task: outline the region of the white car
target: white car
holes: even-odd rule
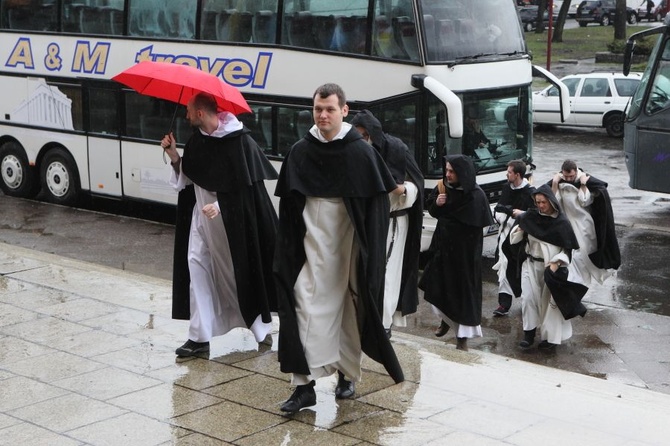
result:
[[[640,81],[641,73],[630,73],[627,77],[620,73],[601,72],[597,73],[579,74],[566,76],[560,80],[568,87],[570,95],[570,115],[565,123],[560,121],[559,98],[558,91],[554,85],[533,93],[533,124],[539,124],[576,126],[597,127],[604,127],[609,135],[613,137],[623,137],[623,120],[624,112],[631,97],[634,93]]]

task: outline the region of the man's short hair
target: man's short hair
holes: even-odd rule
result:
[[[568,159],[563,162],[561,169],[561,171],[567,172],[576,171],[577,169],[577,165],[575,161],[571,160]]]
[[[202,110],[211,114],[216,114],[218,109],[217,103],[215,98],[212,94],[204,92],[199,92],[194,96],[192,101],[193,107],[198,110]]]
[[[526,163],[521,160],[513,160],[507,163],[507,167],[512,167],[514,173],[521,175],[522,177],[525,176],[526,172]]]
[[[333,83],[326,83],[317,88],[313,96],[314,100],[318,94],[319,98],[325,99],[334,94],[337,95],[340,108],[343,108],[346,104],[346,97],[344,92],[341,87],[337,84]]]

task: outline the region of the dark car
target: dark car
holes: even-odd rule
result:
[[[538,12],[538,6],[526,6],[518,8],[518,14],[524,30],[529,32],[535,29],[537,24]],[[548,26],[549,20],[548,13],[545,9],[543,20],[545,27]]]
[[[616,15],[616,0],[586,0],[581,2],[577,9],[575,18],[581,27],[585,27],[590,23],[597,23],[602,26],[606,26],[612,24]],[[638,21],[638,13],[632,8],[626,7],[626,19],[629,24],[636,24]]]

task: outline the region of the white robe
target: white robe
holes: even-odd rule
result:
[[[539,240],[528,233],[528,243],[526,249],[528,255],[544,261],[538,261],[528,257],[522,265],[521,279],[522,283],[522,293],[521,297],[523,329],[526,331],[538,328],[541,340],[546,340],[553,344],[559,344],[572,336],[572,326],[570,321],[564,319],[544,281],[544,271],[550,262],[560,262],[566,266],[569,262],[569,256],[561,247]],[[517,226],[513,230],[510,236],[510,244],[521,243],[523,239],[523,231]],[[569,280],[574,281],[573,277],[569,274]]]
[[[406,318],[401,311],[396,311],[400,295],[405,243],[407,239],[409,223],[409,215],[396,217],[396,227],[394,228],[392,218],[388,232],[386,246],[387,254],[393,241],[393,248],[386,264],[383,317],[383,326],[388,329],[393,325],[399,327],[406,327]],[[414,204],[418,195],[418,188],[413,182],[404,182],[405,194],[399,195],[389,193],[391,212],[411,208]]]
[[[504,253],[502,247],[503,244],[509,235],[512,228],[515,223],[515,218],[511,217],[507,218],[507,214],[499,212],[494,212],[494,217],[499,225],[498,248],[498,261],[493,265],[492,269],[497,271],[499,287],[498,292],[507,294],[511,296],[516,296],[507,278],[507,271],[508,259]],[[510,186],[514,189],[520,189],[526,187],[529,183],[524,177],[523,181],[519,187],[514,187],[511,183]]]
[[[590,207],[593,202],[593,197],[588,188],[578,188],[569,183],[559,183],[556,197],[564,213],[570,222],[579,244],[579,250],[573,250],[571,273],[575,276],[573,281],[589,286],[593,279],[602,284],[611,273],[594,265],[588,256],[597,250],[597,242],[594,222],[590,212]],[[582,171],[578,171],[577,180],[586,174]]]
[[[362,353],[356,315],[356,302],[357,296],[356,270],[358,247],[355,241],[355,232],[342,198],[319,198],[307,197],[302,216],[306,227],[304,246],[306,259],[294,286],[297,319],[300,337],[310,371],[310,376],[293,374],[292,383],[296,385],[306,384],[315,379],[340,371],[351,381],[360,381]]]
[[[190,310],[189,339],[198,342],[208,342],[215,336],[222,335],[237,327],[247,328],[240,310],[233,264],[225,226],[220,214],[214,219],[207,218],[202,211],[204,205],[214,203],[218,210],[218,203],[216,193],[204,189],[195,184],[182,172],[179,163],[179,172],[172,169],[170,183],[177,192],[189,185],[194,184],[196,202],[193,211],[189,236],[188,261],[190,277]],[[238,129],[239,122],[231,114],[221,113],[219,128],[211,135],[220,137]],[[272,324],[263,322],[259,314],[250,328],[257,342],[263,341],[272,328]]]

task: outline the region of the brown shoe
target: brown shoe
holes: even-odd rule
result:
[[[467,340],[469,338],[462,337],[464,338],[458,337],[457,336],[457,340],[456,349],[464,351],[468,351]]]
[[[439,337],[443,337],[448,332],[450,328],[448,324],[445,321],[441,321],[440,326],[436,328],[434,332],[435,336]]]

